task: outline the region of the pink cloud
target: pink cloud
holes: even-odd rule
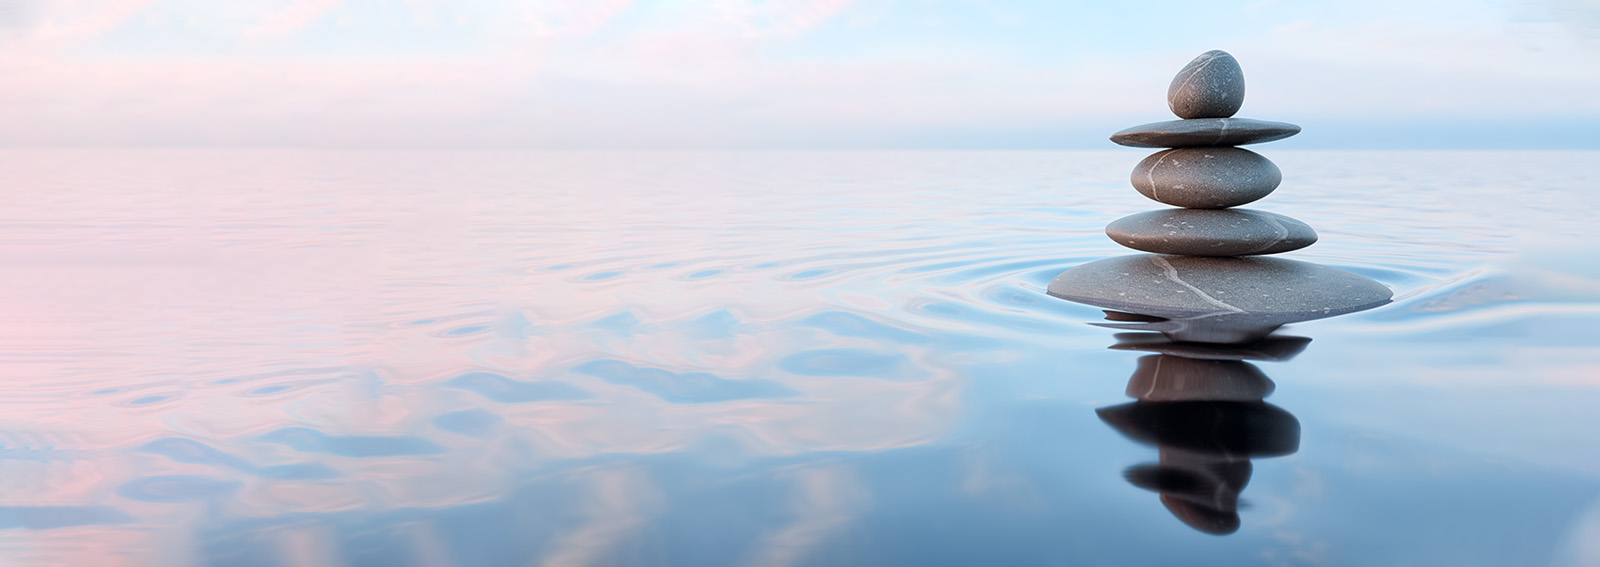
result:
[[[153,4],[155,0],[88,0],[53,2],[38,0],[10,0],[0,5],[0,28],[5,34],[0,36],[0,56],[14,53],[48,50],[66,43],[93,38],[118,27]]]
[[[534,36],[543,38],[587,35],[601,28],[633,5],[633,0],[556,0],[544,2],[535,2],[513,7],[515,21],[531,30]]]
[[[275,38],[289,36],[321,19],[326,13],[343,3],[343,0],[292,0],[289,5],[267,16],[255,26],[244,30],[242,36],[247,39]]]

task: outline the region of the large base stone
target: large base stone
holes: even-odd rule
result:
[[[1141,254],[1104,259],[1072,268],[1057,276],[1048,286],[1048,295],[1071,301],[1146,316],[1139,321],[1097,324],[1112,328],[1161,332],[1174,340],[1213,343],[1241,343],[1259,340],[1284,324],[1330,317],[1374,308],[1389,303],[1393,293],[1382,284],[1364,276],[1311,263],[1268,257],[1202,257]]]

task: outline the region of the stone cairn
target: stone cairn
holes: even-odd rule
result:
[[[1232,117],[1243,104],[1245,88],[1242,70],[1231,54],[1215,49],[1199,55],[1176,75],[1168,90],[1168,105],[1181,120],[1141,125],[1115,133],[1110,140],[1123,146],[1165,148],[1137,164],[1130,178],[1135,189],[1152,200],[1182,208],[1139,213],[1112,222],[1105,230],[1111,239],[1129,248],[1152,253],[1099,260],[1064,272],[1048,285],[1051,296],[1107,308],[1108,327],[1159,331],[1178,341],[1239,343],[1260,339],[1285,323],[1329,317],[1388,304],[1392,293],[1382,284],[1359,275],[1306,262],[1260,257],[1304,248],[1318,240],[1315,231],[1302,221],[1270,212],[1233,208],[1261,199],[1275,190],[1281,181],[1281,170],[1267,158],[1237,146],[1284,139],[1301,131],[1293,124]]]
[[[1229,257],[1286,252],[1314,244],[1318,236],[1309,225],[1289,217],[1268,212],[1229,208],[1259,200],[1276,190],[1282,178],[1279,168],[1265,157],[1237,146],[1279,140],[1301,132],[1297,125],[1232,117],[1243,104],[1245,88],[1241,67],[1229,53],[1216,50],[1201,54],[1178,73],[1168,90],[1168,105],[1181,120],[1136,126],[1114,134],[1110,140],[1123,146],[1170,148],[1147,157],[1137,165],[1131,177],[1133,186],[1148,198],[1185,209],[1153,211],[1126,217],[1110,224],[1105,231],[1113,240],[1132,249],[1163,254]]]

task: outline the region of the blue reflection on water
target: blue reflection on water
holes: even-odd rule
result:
[[[840,336],[866,338],[912,344],[926,344],[930,339],[925,335],[878,322],[856,314],[842,311],[832,311],[816,314],[799,321],[796,325],[820,328]]]
[[[151,441],[139,447],[140,451],[162,455],[179,462],[213,465],[245,470],[253,468],[245,461],[206,444],[189,439],[173,437]]]
[[[126,483],[117,489],[117,494],[127,499],[144,502],[180,502],[192,500],[211,500],[221,498],[242,488],[242,483],[194,475],[162,475],[142,478]]]
[[[486,372],[471,372],[452,379],[445,384],[449,386],[473,391],[493,401],[504,403],[516,403],[557,400],[574,400],[592,397],[590,393],[564,382],[522,382],[497,374]]]
[[[811,376],[856,376],[886,378],[894,377],[905,362],[905,356],[890,354],[883,354],[857,349],[824,349],[796,353],[780,361],[779,368],[795,374]]]
[[[751,379],[734,381],[721,378],[709,373],[701,372],[676,373],[661,369],[642,367],[618,360],[596,360],[574,367],[575,372],[598,377],[609,383],[633,387],[656,396],[670,403],[708,403],[755,398],[789,397],[799,393],[774,381]]]
[[[0,529],[22,528],[32,530],[40,530],[102,524],[121,524],[134,522],[135,518],[126,513],[111,507],[101,506],[8,506],[0,508]]]
[[[271,479],[294,480],[321,480],[337,478],[344,476],[342,473],[328,466],[316,463],[303,463],[299,464],[276,465],[261,468],[257,471],[260,476]]]
[[[445,452],[443,447],[421,437],[405,436],[331,436],[309,428],[291,427],[277,430],[262,436],[261,440],[268,443],[282,444],[304,453],[326,453],[349,457],[376,457],[410,455],[427,455]]]
[[[469,436],[480,437],[486,436],[498,425],[504,422],[503,418],[491,412],[475,409],[447,413],[434,418],[433,423],[438,427],[445,430]]]

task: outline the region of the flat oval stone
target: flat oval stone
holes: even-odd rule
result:
[[[1234,344],[1258,340],[1284,324],[1330,317],[1377,307],[1388,303],[1393,293],[1381,283],[1347,271],[1306,262],[1267,257],[1211,257],[1138,254],[1100,260],[1072,268],[1058,275],[1048,286],[1048,295],[1102,308],[1163,318],[1158,322],[1098,323],[1104,327],[1162,332],[1174,340]]]
[[[1209,209],[1231,207],[1253,202],[1270,194],[1281,183],[1281,171],[1268,159],[1251,151],[1234,147],[1198,147],[1165,150],[1148,156],[1136,166],[1131,176],[1132,183],[1139,192],[1156,201],[1180,207]]]
[[[1178,117],[1186,119],[1209,118],[1225,118],[1234,115],[1242,105],[1245,93],[1245,84],[1242,70],[1236,59],[1225,51],[1213,50],[1201,54],[1185,66],[1174,78],[1169,87],[1168,98],[1169,107]]]
[[[1293,124],[1242,118],[1206,118],[1150,123],[1122,130],[1112,135],[1110,140],[1120,145],[1135,147],[1155,147],[1170,148],[1200,146],[1233,146],[1267,142],[1284,139],[1300,132],[1302,128]]]
[[[1208,256],[1239,256],[1282,253],[1306,247],[1317,241],[1317,235],[1309,225],[1287,216],[1268,212],[1244,209],[1207,210],[1203,209],[1167,209],[1134,214],[1113,222],[1106,227],[1106,233],[1113,241],[1136,250],[1164,254]]]

